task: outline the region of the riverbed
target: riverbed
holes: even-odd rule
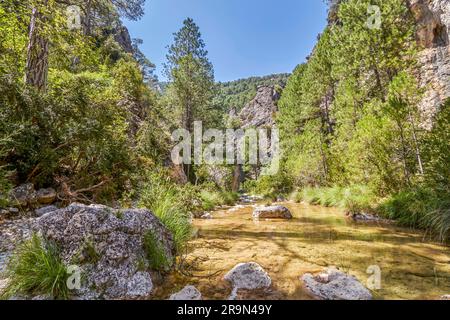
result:
[[[375,299],[438,299],[442,295],[450,293],[450,248],[427,239],[424,233],[398,227],[392,224],[377,222],[367,223],[355,222],[347,218],[342,210],[334,208],[326,208],[293,203],[281,203],[290,209],[294,217],[292,220],[269,220],[255,221],[252,217],[255,204],[244,205],[218,210],[212,213],[212,220],[194,220],[195,235],[182,262],[183,272],[176,272],[160,280],[154,298],[165,299],[172,293],[188,284],[196,286],[202,294],[204,299],[225,299],[230,295],[231,287],[221,278],[239,262],[258,262],[271,276],[273,285],[270,289],[258,292],[240,292],[239,299],[313,299],[303,289],[300,277],[305,273],[318,272],[329,266],[334,266],[357,277],[365,285],[373,274],[368,273],[368,267],[375,266],[381,270],[379,288],[372,291]]]

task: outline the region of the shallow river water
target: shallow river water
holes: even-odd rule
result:
[[[213,220],[195,220],[196,236],[190,243],[182,273],[174,273],[163,280],[157,287],[155,298],[165,299],[173,293],[187,285],[195,285],[202,293],[204,299],[225,299],[230,295],[231,287],[221,278],[238,263],[255,261],[260,264],[271,276],[273,285],[271,289],[262,292],[240,293],[240,299],[311,299],[303,289],[300,277],[307,272],[317,272],[328,266],[334,266],[357,277],[365,285],[371,275],[366,272],[370,266],[378,266],[381,270],[381,289],[372,291],[375,299],[436,299],[445,294],[450,294],[450,248],[425,239],[425,234],[387,224],[375,223],[356,223],[348,219],[341,210],[290,203],[285,203],[295,217],[291,220],[274,220],[254,221],[252,217],[253,207],[249,206],[220,210],[213,213]]]

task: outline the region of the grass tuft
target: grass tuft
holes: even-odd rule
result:
[[[6,275],[9,279],[8,284],[1,296],[2,299],[7,299],[15,295],[47,295],[56,299],[67,299],[69,295],[69,291],[67,285],[68,274],[65,266],[60,258],[58,248],[53,244],[45,243],[38,235],[34,234],[31,239],[18,246],[18,247],[8,263]]]
[[[173,261],[167,257],[165,250],[163,245],[154,234],[153,232],[149,231],[144,238],[144,249],[147,255],[146,257],[149,263],[150,269],[160,271],[169,271],[173,264]]]

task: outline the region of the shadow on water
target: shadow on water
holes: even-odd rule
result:
[[[370,276],[367,272],[367,268],[374,265],[379,266],[382,271],[382,288],[373,292],[376,299],[435,299],[450,292],[450,253],[449,248],[436,243],[424,241],[423,234],[388,224],[362,224],[349,221],[340,210],[329,208],[314,207],[298,204],[286,204],[295,216],[292,220],[268,220],[254,221],[251,216],[253,210],[252,206],[226,211],[218,211],[213,214],[214,218],[210,220],[197,220],[193,223],[198,230],[196,238],[191,241],[186,259],[192,268],[191,276],[171,275],[156,293],[158,298],[165,298],[176,290],[188,284],[196,285],[206,299],[226,299],[230,291],[229,285],[222,279],[224,274],[238,263],[254,261],[260,264],[272,277],[273,287],[268,291],[242,294],[242,298],[265,299],[310,299],[303,289],[300,278],[305,272],[317,272],[328,266],[335,266],[346,272],[355,275],[364,285]]]

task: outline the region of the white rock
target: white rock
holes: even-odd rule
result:
[[[256,219],[292,219],[293,217],[291,213],[286,207],[282,206],[269,206],[267,207],[259,207],[255,209],[253,213],[253,217]]]
[[[325,300],[371,300],[372,296],[369,290],[362,285],[356,278],[340,271],[334,268],[327,268],[325,272],[315,276],[309,273],[302,276],[301,280],[302,280],[307,291],[318,299]]]
[[[202,215],[201,218],[202,219],[213,219],[213,215],[212,217],[211,213],[206,213]]]
[[[202,296],[200,292],[193,286],[188,285],[190,286],[187,286],[177,293],[171,295],[169,299],[170,300],[202,300]]]
[[[266,288],[270,287],[271,283],[271,278],[264,270],[260,265],[254,262],[248,263],[241,263],[237,265],[229,272],[225,275],[224,279],[232,284],[235,289],[245,289],[250,290]]]

